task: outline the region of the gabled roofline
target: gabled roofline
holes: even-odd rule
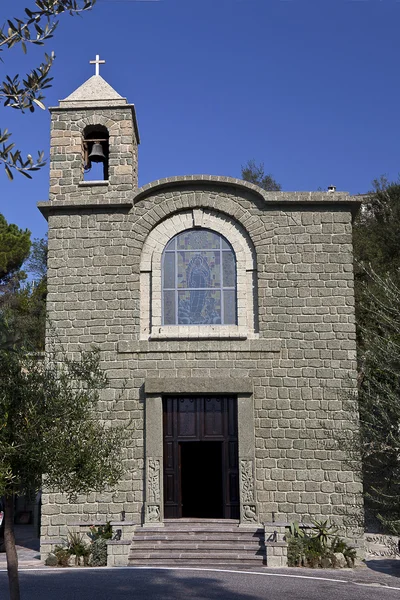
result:
[[[201,174],[197,175],[191,175],[170,177],[154,181],[147,184],[138,189],[132,198],[134,203],[158,190],[165,188],[178,188],[190,184],[196,185],[201,184],[207,186],[213,186],[217,184],[229,187],[248,190],[254,193],[266,203],[285,204],[292,204],[296,203],[301,204],[349,204],[352,211],[357,211],[361,203],[360,199],[356,197],[350,196],[348,192],[319,192],[310,192],[296,191],[292,192],[272,191],[268,192],[256,185],[237,178]]]
[[[250,191],[266,205],[291,206],[295,205],[313,207],[324,205],[344,206],[355,215],[358,211],[362,203],[360,197],[350,196],[348,192],[288,192],[274,191],[268,192],[256,185],[236,178],[200,174],[165,178],[148,183],[132,193],[131,198],[122,200],[105,198],[100,199],[93,197],[77,200],[62,201],[58,200],[38,203],[39,210],[46,216],[52,211],[64,211],[70,209],[101,208],[129,210],[141,199],[151,195],[161,189],[178,188],[190,185],[196,186],[200,184],[204,187],[226,186],[234,189]]]

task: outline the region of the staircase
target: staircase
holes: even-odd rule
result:
[[[145,565],[158,566],[178,565],[215,566],[229,565],[236,566],[263,566],[265,559],[264,530],[255,526],[239,526],[239,521],[224,519],[167,519],[163,527],[139,526],[135,528],[129,556],[128,565],[133,566]]]

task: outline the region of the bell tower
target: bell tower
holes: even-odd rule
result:
[[[91,203],[112,202],[117,204],[126,201],[137,187],[137,169],[139,136],[134,105],[130,104],[111,87],[99,74],[100,64],[104,63],[97,54],[96,60],[90,62],[95,65],[96,73],[55,107],[50,108],[51,118],[50,196],[50,201],[63,201],[68,203]]]

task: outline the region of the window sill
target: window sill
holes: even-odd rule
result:
[[[110,185],[108,180],[94,180],[92,181],[83,181],[78,183],[78,187],[99,187],[106,186]]]
[[[261,352],[280,353],[282,348],[282,340],[274,338],[263,338],[249,337],[246,339],[225,338],[215,339],[212,338],[184,339],[179,340],[167,338],[136,340],[119,340],[117,350],[120,354],[153,353],[185,352],[189,350],[207,352],[211,351],[222,352]]]
[[[248,337],[248,332],[247,328],[238,326],[229,326],[225,325],[215,326],[205,326],[166,326],[153,329],[148,339],[151,340],[184,340],[203,339],[207,340],[212,339],[229,339],[246,340]]]

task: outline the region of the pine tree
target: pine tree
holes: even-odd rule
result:
[[[0,285],[9,281],[21,268],[23,263],[29,255],[31,245],[29,229],[23,230],[12,224],[8,224],[4,216],[0,213]]]
[[[266,191],[281,191],[281,185],[274,180],[271,174],[265,174],[264,163],[257,165],[253,159],[247,162],[246,165],[242,166],[241,169],[242,179],[251,183],[257,185],[262,188]]]

